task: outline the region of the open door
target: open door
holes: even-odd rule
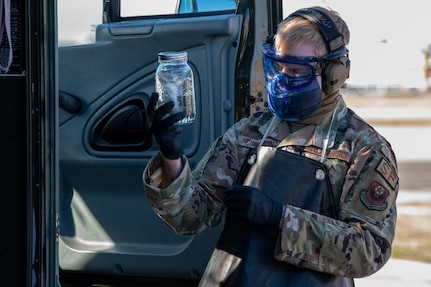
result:
[[[90,43],[59,47],[60,122],[59,131],[60,163],[60,219],[59,264],[63,281],[86,274],[198,280],[203,272],[217,240],[222,226],[199,236],[177,236],[154,213],[146,200],[142,183],[142,173],[148,161],[159,149],[154,142],[148,128],[146,109],[151,94],[155,89],[154,75],[158,65],[157,54],[161,51],[187,51],[195,80],[197,116],[194,123],[183,127],[183,142],[185,153],[194,167],[213,141],[245,113],[245,99],[250,88],[247,73],[240,73],[239,69],[250,69],[250,58],[254,55],[253,42],[247,35],[252,32],[254,1],[242,1],[237,8],[237,1],[167,1],[157,12],[148,12],[158,3],[145,1],[104,1],[103,23],[95,25],[95,39]],[[124,5],[128,2],[134,2],[132,11]],[[80,19],[77,14],[71,13],[76,22]],[[241,75],[242,85],[236,75]],[[146,12],[151,15],[141,16]]]

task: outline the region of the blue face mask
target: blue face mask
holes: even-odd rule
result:
[[[297,57],[280,54],[274,51],[273,44],[266,43],[262,46],[264,71],[268,93],[268,101],[270,110],[277,116],[283,120],[288,121],[300,121],[305,119],[315,112],[318,108],[322,99],[322,90],[316,76],[315,67],[319,64],[319,60],[314,57]]]

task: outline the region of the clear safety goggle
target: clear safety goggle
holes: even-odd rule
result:
[[[277,75],[283,74],[286,80],[286,84],[293,86],[299,86],[308,84],[314,80],[316,76],[316,70],[320,70],[321,63],[319,59],[315,57],[299,57],[282,54],[276,51],[275,51],[273,43],[266,43],[262,45],[264,70],[267,80],[271,81]]]

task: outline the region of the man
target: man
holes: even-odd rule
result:
[[[353,286],[352,278],[368,276],[379,270],[389,259],[395,230],[398,183],[396,160],[389,142],[346,106],[339,91],[349,75],[350,62],[348,56],[349,31],[347,25],[335,11],[320,7],[297,10],[280,23],[277,33],[262,45],[264,71],[267,84],[269,109],[254,114],[238,122],[221,137],[217,139],[195,169],[191,171],[181,145],[181,129],[173,124],[183,116],[179,113],[164,118],[173,106],[168,104],[154,111],[156,96],[152,96],[149,107],[153,119],[152,130],[162,152],[153,157],[143,174],[147,197],[156,213],[178,234],[198,234],[220,223],[223,210],[227,207],[226,225],[201,282],[201,286]]]

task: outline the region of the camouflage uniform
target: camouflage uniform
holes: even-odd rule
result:
[[[396,217],[396,199],[399,188],[395,155],[386,139],[379,134],[345,105],[341,97],[335,115],[329,138],[329,143],[324,163],[327,168],[335,199],[339,204],[339,214],[337,220],[286,204],[280,235],[279,245],[275,249],[274,258],[299,266],[340,276],[351,277],[364,277],[376,272],[387,262],[391,254],[391,245],[394,237]],[[270,111],[262,111],[240,121],[232,127],[221,137],[217,139],[195,169],[191,171],[186,158],[183,156],[184,167],[179,177],[167,188],[162,190],[157,187],[161,161],[160,154],[155,155],[144,171],[144,183],[147,196],[155,212],[178,234],[195,234],[206,230],[220,223],[224,206],[224,190],[235,183],[239,170],[247,156],[248,151],[259,144],[272,116]],[[324,138],[330,126],[331,118],[327,118],[318,126],[312,125],[306,126],[295,132],[291,133],[287,122],[280,122],[265,141],[264,146],[279,146],[285,150],[297,153],[320,161]]]

